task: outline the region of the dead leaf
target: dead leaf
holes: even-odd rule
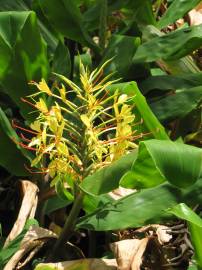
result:
[[[149,238],[145,238],[143,239],[129,239],[116,242],[111,244],[111,248],[115,255],[117,262],[118,266],[117,270],[140,270],[140,269],[142,262],[142,257],[146,248]]]
[[[169,242],[172,239],[171,230],[169,227],[163,225],[159,225],[156,230],[156,232],[158,239],[159,243],[162,245]]]
[[[135,232],[144,233],[148,233],[151,237],[155,233],[157,236],[159,243],[162,245],[169,242],[172,239],[171,230],[169,227],[163,225],[157,224],[150,224],[152,225],[147,225],[140,228],[135,231]]]
[[[188,13],[190,24],[191,25],[197,25],[202,24],[202,4],[200,3],[199,5]]]
[[[50,231],[46,229],[34,225],[30,227],[28,231],[25,235],[23,239],[17,252],[13,255],[4,268],[4,270],[10,270],[19,269],[31,260],[36,253],[48,240],[53,238],[57,238],[57,235]],[[24,261],[22,263],[21,260],[23,257]],[[25,255],[27,255],[26,259]]]
[[[144,253],[146,249],[147,245],[150,240],[150,238],[144,238],[144,240],[143,238],[139,244],[138,248],[132,259],[131,268],[129,269],[134,270],[140,270],[142,263]]]
[[[35,270],[40,270],[45,269],[46,266],[49,270],[116,270],[117,268],[116,260],[114,259],[81,259],[79,260],[70,261],[64,262],[54,263],[38,264]]]
[[[29,181],[25,180],[21,180],[23,181],[20,181],[22,194],[23,194],[23,197],[20,210],[16,221],[12,229],[5,242],[4,247],[5,248],[9,243],[11,241],[19,235],[22,231],[24,227],[27,220],[31,218],[34,218],[38,201],[38,197],[37,195],[38,191],[38,187],[33,183]]]

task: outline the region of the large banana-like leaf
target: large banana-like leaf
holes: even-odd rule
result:
[[[83,217],[79,220],[77,224],[77,228],[83,228],[95,230],[99,231],[110,230],[118,230],[131,227],[139,227],[150,224],[165,221],[165,219],[171,218],[171,214],[165,211],[167,209],[176,205],[181,202],[184,202],[190,205],[201,204],[202,202],[201,190],[202,186],[202,178],[193,185],[185,189],[180,189],[170,184],[166,183],[160,185],[156,187],[139,191],[121,199],[113,203],[108,203],[95,211],[95,212]]]
[[[12,11],[8,12],[0,12],[0,49],[1,53],[0,58],[0,82],[4,90],[20,108],[22,113],[26,118],[28,117],[27,112],[34,110],[20,100],[21,98],[31,94],[31,88],[29,88],[28,83],[31,80],[39,81],[42,77],[46,78],[49,71],[49,66],[46,53],[46,46],[40,35],[38,27],[35,13],[27,11],[21,12]]]
[[[167,181],[178,187],[186,187],[191,185],[195,183],[202,175],[202,150],[199,148],[181,143],[169,141],[155,140],[141,141],[139,147],[139,152],[137,158],[132,167],[131,171],[127,172],[122,178],[120,184],[127,188],[136,188],[136,189],[153,187]]]

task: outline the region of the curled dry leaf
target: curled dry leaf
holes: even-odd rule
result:
[[[111,248],[115,255],[117,262],[118,266],[117,270],[140,270],[140,269],[142,262],[142,258],[144,253],[147,246],[147,244],[150,238],[145,238],[140,240],[138,239],[130,239],[124,240],[117,242],[111,244]]]
[[[51,263],[43,264],[43,263],[36,265],[38,266],[34,269],[37,270],[116,270],[117,268],[117,264],[115,259],[79,259],[81,260],[67,261],[68,262]]]
[[[157,236],[159,243],[162,245],[169,242],[172,239],[171,230],[169,227],[163,225],[157,224],[152,224],[140,228],[135,231],[141,233],[146,233],[150,235],[151,236],[155,233]]]
[[[30,228],[24,237],[17,252],[13,255],[4,268],[4,270],[10,270],[19,269],[31,260],[33,257],[38,251],[48,240],[53,238],[57,238],[57,235],[50,231],[46,229],[34,225],[30,227]],[[24,261],[22,263],[21,260],[23,257]],[[26,259],[25,255],[27,255]]]
[[[144,240],[143,238],[139,244],[138,248],[136,252],[132,258],[132,261],[130,269],[133,270],[140,270],[142,264],[143,258],[143,256],[145,252],[147,245],[150,240],[150,238],[144,238]]]
[[[24,227],[27,220],[33,218],[34,218],[38,201],[38,197],[37,195],[38,191],[38,187],[33,183],[29,181],[25,180],[21,180],[23,181],[20,181],[22,196],[23,197],[20,210],[16,221],[12,229],[5,242],[4,247],[6,247],[10,241],[11,241],[19,235],[22,231]]]
[[[158,225],[156,229],[156,233],[158,238],[159,243],[162,245],[169,242],[172,239],[171,230],[169,227],[162,225]]]

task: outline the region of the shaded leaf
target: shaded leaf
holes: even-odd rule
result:
[[[139,83],[140,88],[143,93],[146,94],[150,91],[156,89],[158,89],[162,91],[174,90],[179,89],[184,89],[191,88],[202,85],[202,72],[197,72],[199,73],[194,73],[178,75],[179,76],[169,75],[162,75],[152,76],[143,81]]]
[[[168,25],[174,22],[178,19],[183,17],[186,13],[195,7],[196,7],[197,4],[201,2],[201,0],[174,0],[164,14],[158,23],[158,27],[161,28],[163,28]]]
[[[59,42],[55,51],[54,58],[53,57],[52,71],[59,74],[63,75],[67,77],[69,77],[69,76],[71,72],[71,63],[69,51],[67,46],[66,46],[61,42]]]
[[[158,37],[156,37],[146,42],[139,46],[137,50],[133,59],[134,62],[151,62],[159,59],[168,60],[176,60],[181,58],[192,52],[198,48],[202,45],[202,25],[195,26],[189,27],[174,31],[165,35]]]
[[[122,77],[126,77],[126,78],[130,77],[130,68],[131,70],[133,64],[132,59],[132,58],[136,51],[138,46],[140,45],[140,38],[133,37],[124,35],[112,35],[111,39],[110,37],[109,43],[103,54],[103,58],[101,64],[105,62],[109,59],[113,58],[110,62],[106,67],[105,70],[106,74],[108,74],[112,72],[115,72],[114,77],[118,78]]]
[[[22,149],[18,149],[16,143],[15,144],[13,140],[14,140],[18,141],[18,137],[17,135],[11,126],[9,121],[2,109],[0,107],[0,150],[3,155],[0,155],[0,165],[2,166],[11,173],[18,176],[25,176],[29,174],[27,170],[26,170],[24,166],[28,161],[24,156],[23,154],[27,155],[27,152]],[[12,165],[15,164],[15,166]]]
[[[193,88],[177,90],[175,93],[165,97],[161,98],[161,99],[151,103],[150,106],[154,113],[158,118],[161,122],[174,120],[174,119],[178,118],[182,118],[195,109],[201,104],[202,98],[202,86],[197,86],[199,87],[193,87]]]
[[[39,0],[40,5],[45,15],[55,29],[64,36],[71,39],[79,42],[83,44],[91,47],[98,51],[98,47],[96,45],[91,39],[89,35],[84,27],[82,22],[83,20],[82,15],[78,7],[75,2],[76,1],[70,0]]]

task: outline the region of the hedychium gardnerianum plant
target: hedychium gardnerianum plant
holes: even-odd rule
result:
[[[110,164],[138,146],[133,142],[143,135],[137,135],[135,116],[132,111],[133,107],[130,101],[131,98],[125,94],[120,94],[118,90],[112,94],[108,94],[107,87],[116,81],[109,81],[111,74],[103,78],[103,69],[109,61],[108,61],[100,67],[91,72],[80,63],[80,84],[78,85],[61,75],[56,75],[62,80],[66,86],[55,83],[51,89],[43,79],[40,83],[30,82],[37,86],[38,92],[28,97],[30,101],[24,100],[36,108],[39,114],[36,119],[30,126],[34,135],[27,147],[36,152],[36,158],[32,161],[31,166],[39,168],[44,173],[49,175],[51,179],[51,186],[62,184],[64,189],[68,185],[71,189],[72,195],[74,196],[73,205],[62,231],[57,241],[52,253],[53,257],[57,251],[67,240],[73,230],[78,216],[81,209],[84,193],[78,186],[86,176],[93,174],[98,169]],[[48,105],[47,99],[52,99],[52,105]],[[44,169],[44,160],[47,165]],[[73,100],[68,97],[74,96]]]

